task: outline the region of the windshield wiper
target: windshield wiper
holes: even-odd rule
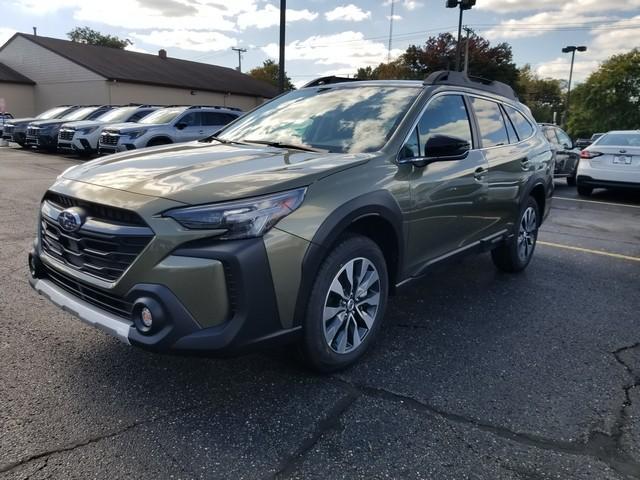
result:
[[[304,151],[314,152],[321,153],[328,153],[328,150],[319,149],[305,145],[299,144],[292,144],[275,141],[257,140],[245,139],[246,142],[250,143],[267,145],[272,147],[288,149],[296,149]]]
[[[230,144],[247,145],[247,143],[238,141],[234,141],[220,138],[221,137],[214,136],[210,136],[200,140],[200,142],[209,142],[213,140],[217,141],[223,144]]]

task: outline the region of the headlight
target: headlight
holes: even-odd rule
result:
[[[217,238],[226,240],[259,237],[272,228],[277,222],[297,209],[303,201],[306,191],[306,187],[294,190],[244,200],[176,209],[165,212],[164,216],[172,218],[188,229],[223,229],[227,230],[224,234]]]
[[[76,132],[82,135],[85,135],[93,132],[99,127],[97,126],[91,126],[93,127],[88,127],[77,129]]]
[[[148,131],[145,129],[140,129],[142,130],[138,130],[127,132],[126,131],[125,135],[129,136],[129,138],[134,139],[139,137],[145,134]]]

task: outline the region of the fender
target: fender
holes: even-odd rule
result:
[[[157,135],[159,136],[152,137],[152,138],[148,140],[146,145],[149,146],[149,144],[157,140],[163,139],[161,140],[165,140],[168,142],[165,144],[171,144],[175,143],[171,138],[165,135]]]
[[[380,217],[389,223],[393,228],[398,246],[396,272],[400,273],[403,263],[405,246],[403,230],[402,213],[394,197],[387,190],[379,190],[355,198],[342,205],[330,214],[319,227],[315,234],[303,259],[302,266],[301,284],[298,292],[294,314],[294,325],[300,325],[300,321],[305,313],[308,298],[321,264],[332,246],[343,232],[347,230],[354,222],[367,217]]]

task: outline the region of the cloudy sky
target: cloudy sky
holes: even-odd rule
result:
[[[267,58],[277,58],[279,4],[278,0],[0,0],[0,45],[17,31],[30,33],[35,25],[40,35],[63,38],[73,27],[87,25],[102,32],[130,39],[133,43],[132,50],[154,53],[164,47],[171,56],[233,67],[237,66],[237,54],[230,49],[235,46],[248,49],[243,60],[243,71],[258,65]],[[575,73],[578,80],[582,79],[608,56],[640,46],[640,0],[477,0],[477,7],[465,13],[465,23],[493,41],[507,41],[512,44],[516,62],[520,65],[528,63],[541,75],[565,79],[568,75],[568,56],[559,51],[566,45],[587,45],[590,51],[577,57]],[[325,74],[350,74],[360,66],[375,65],[387,58],[391,0],[288,0],[287,24],[287,71],[297,85]],[[455,31],[458,11],[444,8],[445,0],[395,0],[392,56],[398,55],[410,44],[422,44],[427,36],[444,31]]]

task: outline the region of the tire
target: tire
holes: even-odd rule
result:
[[[576,186],[576,178],[575,174],[566,178],[568,186]]]
[[[540,223],[540,216],[538,204],[533,197],[528,197],[520,212],[516,226],[516,234],[509,240],[491,252],[493,263],[500,270],[509,273],[515,273],[523,271],[528,265],[532,259],[537,241],[538,231]]]
[[[593,187],[584,185],[578,185],[577,188],[578,194],[582,196],[591,196],[591,195],[593,191]]]
[[[156,139],[152,139],[148,142],[146,146],[149,147],[163,145],[171,144],[172,143],[170,140],[162,138],[158,138]]]
[[[388,299],[389,283],[385,258],[377,244],[367,237],[359,235],[349,235],[340,240],[336,247],[327,255],[318,272],[310,296],[305,317],[302,322],[303,336],[300,345],[300,352],[307,365],[323,374],[345,368],[358,360],[375,340],[380,330]],[[349,282],[349,277],[356,279],[355,288]],[[359,290],[359,287],[366,284],[366,290]]]

